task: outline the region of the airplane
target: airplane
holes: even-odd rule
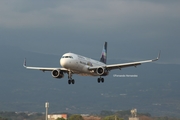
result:
[[[122,70],[121,69],[126,67],[130,67],[134,66],[135,67],[142,64],[142,63],[146,63],[156,61],[158,60],[160,56],[160,52],[159,51],[158,57],[154,59],[141,61],[125,63],[117,64],[109,64],[111,65],[106,64],[107,60],[107,42],[105,42],[103,46],[103,48],[101,56],[100,61],[99,61],[73,53],[70,52],[68,53],[63,54],[61,58],[60,59],[60,64],[62,67],[63,68],[56,67],[58,68],[36,67],[26,66],[26,57],[23,64],[23,66],[27,69],[31,69],[45,71],[51,71],[51,74],[53,78],[59,78],[59,79],[64,77],[64,73],[67,73],[68,75],[68,84],[75,84],[75,80],[72,77],[73,74],[78,74],[82,76],[99,76],[99,78],[97,80],[98,83],[104,82],[104,80],[103,76],[107,76],[111,70],[118,69]]]

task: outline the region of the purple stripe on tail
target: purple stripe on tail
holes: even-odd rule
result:
[[[100,62],[102,62],[106,64],[107,58],[107,42],[105,42],[103,48],[100,60]]]

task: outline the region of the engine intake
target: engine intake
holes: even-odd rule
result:
[[[102,67],[100,67],[96,69],[96,73],[101,76],[105,76],[108,75],[108,71],[104,68]]]
[[[54,78],[63,78],[64,76],[63,72],[59,70],[53,70],[51,73]]]

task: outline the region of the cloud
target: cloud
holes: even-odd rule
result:
[[[58,27],[67,26],[71,25],[72,26],[80,25],[82,27],[86,27],[84,25],[91,28],[96,27],[102,28],[103,26],[108,28],[118,26],[126,27],[124,23],[133,24],[140,24],[150,22],[161,17],[169,18],[167,17],[176,17],[179,19],[180,15],[177,13],[180,9],[178,5],[175,3],[170,6],[166,4],[156,4],[148,1],[144,2],[140,1],[63,1],[65,2],[57,1],[36,1],[38,2],[23,0],[19,0],[15,1],[1,1],[0,9],[1,9],[0,15],[3,17],[0,21],[0,26],[11,28],[15,28],[48,27]]]
[[[180,13],[179,15],[180,7],[180,1],[174,1],[170,2],[166,0],[162,1],[148,0],[124,1],[119,0],[111,1],[106,0],[78,1],[41,1],[15,0],[17,1],[9,0],[7,1],[0,1],[0,29],[1,41],[18,46],[31,49],[33,48],[33,51],[53,53],[54,54],[58,54],[60,48],[64,50],[65,46],[69,46],[68,51],[72,51],[83,52],[79,47],[87,49],[92,49],[90,53],[95,53],[97,49],[102,50],[98,48],[104,41],[108,41],[110,45],[115,50],[108,51],[114,57],[118,57],[114,53],[118,52],[125,57],[131,56],[132,60],[137,54],[150,56],[146,53],[151,53],[153,57],[160,49],[164,53],[163,57],[169,61],[180,61],[180,56],[174,55],[175,51],[179,51],[179,41],[180,37],[179,33],[180,29]],[[62,42],[64,46],[61,46]],[[152,54],[152,48],[154,52]],[[138,59],[141,56],[137,56]]]

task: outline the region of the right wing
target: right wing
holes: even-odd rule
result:
[[[44,71],[48,71],[59,70],[66,72],[67,72],[69,71],[65,68],[50,68],[46,67],[48,68],[44,67],[34,67],[26,66],[26,57],[23,64],[23,66],[27,69],[29,69],[40,70],[44,72]]]
[[[126,63],[116,64],[107,65],[101,66],[90,67],[87,69],[92,70],[94,70],[100,67],[103,67],[107,69],[108,70],[119,69],[127,67],[133,67],[134,66],[135,67],[142,64],[142,63],[146,63],[156,61],[158,60],[160,56],[160,52],[159,51],[158,57],[154,59],[141,61],[133,62]]]

